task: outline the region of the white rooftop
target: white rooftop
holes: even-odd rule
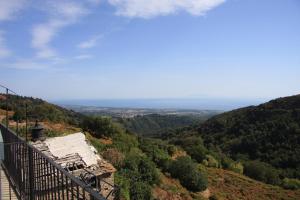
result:
[[[72,134],[70,135],[46,139],[44,142],[48,147],[50,152],[54,156],[58,158],[62,158],[68,155],[73,154],[79,154],[79,155],[88,167],[92,165],[97,165],[99,160],[101,160],[100,156],[97,153],[96,149],[92,146],[87,143],[85,136],[83,133],[79,132],[79,133]]]

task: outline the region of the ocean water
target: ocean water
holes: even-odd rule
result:
[[[234,109],[253,105],[257,105],[266,101],[267,100],[252,100],[230,99],[80,99],[75,100],[59,100],[51,102],[59,105],[88,106],[106,107],[119,108],[145,108],[162,109],[166,109],[170,108],[175,109],[188,109],[211,110],[223,110],[225,111]]]

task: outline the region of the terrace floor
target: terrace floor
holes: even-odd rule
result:
[[[10,187],[9,182],[5,173],[0,163],[0,199],[3,200],[18,200],[18,199],[13,189]]]

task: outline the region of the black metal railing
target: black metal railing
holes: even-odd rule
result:
[[[46,200],[51,199],[66,200],[64,199],[71,200],[104,200],[106,199],[102,196],[90,186],[87,185],[79,179],[68,172],[44,154],[21,138],[18,137],[14,132],[0,123],[0,129],[3,139],[4,153],[3,166],[9,177],[10,181],[13,185],[17,194],[20,199],[27,199],[31,200],[40,199]]]

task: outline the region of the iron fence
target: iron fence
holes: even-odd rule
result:
[[[48,200],[52,199],[65,200],[105,200],[105,198],[92,188],[68,172],[33,146],[27,143],[23,139],[18,137],[14,132],[0,123],[0,130],[2,134],[4,147],[4,158],[3,160],[4,168],[9,175],[9,178],[15,189],[20,199],[39,200]]]

